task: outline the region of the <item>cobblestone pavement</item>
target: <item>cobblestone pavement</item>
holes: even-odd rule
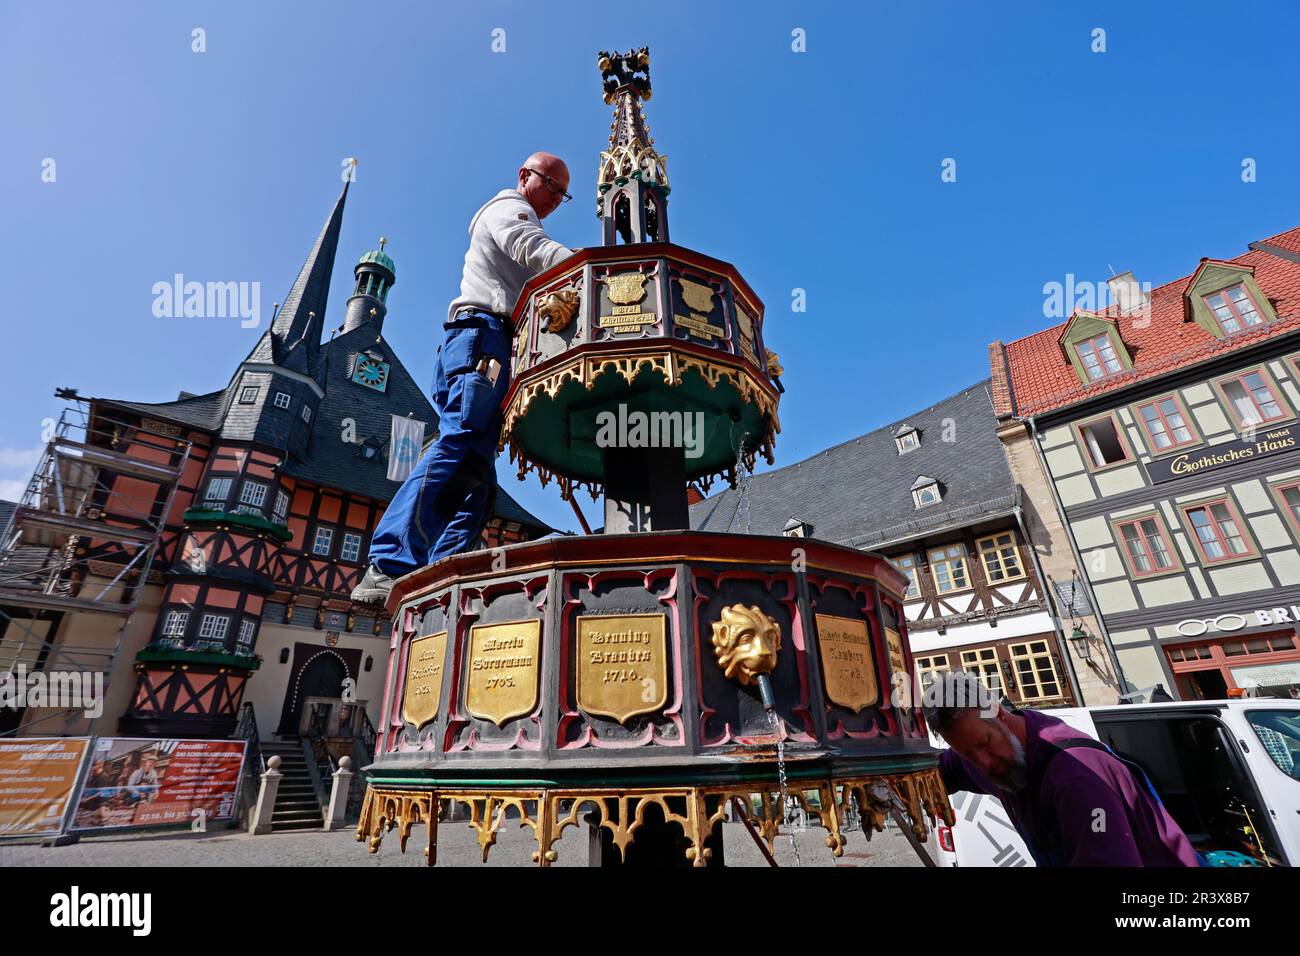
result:
[[[206,834],[119,835],[84,838],[75,844],[57,847],[0,844],[0,867],[53,866],[422,866],[423,826],[413,828],[406,854],[401,853],[396,830],[386,834],[378,854],[367,854],[365,845],[356,841],[354,829],[332,832],[284,832],[255,837],[239,831],[216,831]],[[918,866],[922,865],[903,835],[891,824],[868,843],[861,832],[849,832],[843,856],[837,861],[824,844],[825,833],[816,827],[797,834],[799,866]],[[446,821],[439,826],[439,866],[479,866],[482,857],[472,829],[462,821]],[[510,821],[501,828],[497,843],[491,850],[486,866],[533,866],[529,859],[536,846],[530,831],[519,829]],[[724,824],[724,841],[728,866],[767,866],[766,862],[740,823]],[[559,856],[556,866],[587,866],[587,834],[570,828],[555,846]],[[776,857],[781,866],[796,866],[795,854],[785,834],[777,840]]]

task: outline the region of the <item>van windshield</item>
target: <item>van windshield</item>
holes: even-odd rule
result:
[[[1277,766],[1290,777],[1300,780],[1300,713],[1288,711],[1251,710],[1245,714],[1265,751]]]

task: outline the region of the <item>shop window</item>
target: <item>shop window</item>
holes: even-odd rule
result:
[[[1014,536],[1010,531],[977,540],[977,544],[987,578],[990,583],[996,583],[1023,578],[1024,572],[1014,540]]]
[[[933,549],[928,554],[933,579],[938,593],[943,594],[967,589],[969,584],[964,547],[960,544],[954,544],[949,546]]]
[[[1247,428],[1286,418],[1289,414],[1284,405],[1275,386],[1260,368],[1234,377],[1219,380],[1218,384],[1239,427]]]
[[[1177,565],[1169,540],[1162,523],[1157,516],[1152,515],[1116,523],[1116,529],[1122,541],[1124,554],[1132,574],[1137,577],[1173,570]]]
[[[1229,499],[1181,507],[1184,518],[1193,531],[1198,550],[1206,564],[1210,564],[1250,556],[1256,553],[1242,520]]]
[[[1022,702],[1040,701],[1062,697],[1061,686],[1054,656],[1045,640],[1009,645],[1010,658],[1019,688]]]
[[[1093,469],[1100,469],[1124,462],[1131,458],[1125,441],[1114,416],[1107,416],[1079,426],[1078,433],[1085,452],[1085,457]]]
[[[1137,416],[1142,425],[1152,452],[1157,453],[1197,443],[1199,439],[1188,423],[1188,418],[1179,401],[1173,396],[1167,396],[1137,407]]]

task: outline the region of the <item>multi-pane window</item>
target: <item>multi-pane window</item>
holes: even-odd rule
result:
[[[1183,508],[1184,514],[1194,530],[1198,546],[1206,563],[1253,554],[1253,548],[1243,532],[1241,522],[1234,509],[1226,500]]]
[[[1022,644],[1010,645],[1008,649],[1022,700],[1026,702],[1047,700],[1061,696],[1061,686],[1054,659],[1046,641],[1032,641]]]
[[[312,410],[310,406],[304,403],[301,410],[301,416],[303,421],[309,423],[312,418]]]
[[[289,407],[291,399],[289,393],[281,391],[277,391],[274,398],[274,406],[281,409],[286,409]]]
[[[1196,437],[1188,425],[1184,414],[1176,399],[1170,396],[1138,406],[1138,416],[1147,434],[1152,450],[1158,452],[1196,442]]]
[[[908,585],[905,597],[909,599],[917,598],[920,593],[916,555],[908,554],[893,559],[894,565],[908,577]]]
[[[328,555],[331,549],[333,532],[332,528],[322,527],[317,527],[313,547],[313,552],[318,555]]]
[[[1088,340],[1077,343],[1075,347],[1089,380],[1097,380],[1109,374],[1113,374],[1122,370],[1122,365],[1108,334],[1103,334]]]
[[[1001,676],[997,659],[996,648],[989,647],[966,650],[961,651],[962,669],[977,675],[991,693],[998,697],[1003,695]]]
[[[1272,387],[1260,369],[1219,382],[1240,427],[1247,427],[1264,423],[1285,417],[1286,413]]]
[[[240,503],[258,508],[262,507],[267,491],[267,484],[251,481],[245,481],[241,488],[240,495]]]
[[[224,502],[228,497],[232,481],[230,478],[211,478],[208,483],[204,495],[204,500],[208,502]]]
[[[225,639],[230,619],[228,615],[206,614],[202,617],[198,638],[217,641]]]
[[[930,550],[928,554],[933,579],[937,590],[940,594],[963,590],[969,587],[965,550],[960,543]]]
[[[239,401],[242,404],[251,404],[256,403],[259,391],[258,386],[248,386],[241,389]]]
[[[189,612],[181,610],[171,610],[167,613],[161,633],[163,637],[183,637],[188,622]]]
[[[243,650],[247,650],[251,648],[256,627],[255,622],[251,619],[245,619],[241,624],[237,642],[238,647]]]
[[[273,513],[275,522],[281,524],[285,524],[287,519],[287,514],[289,503],[289,495],[283,490],[277,490],[276,498]]]
[[[994,583],[1022,578],[1024,574],[1012,532],[1006,532],[981,539],[977,543],[988,581]]]
[[[354,533],[345,533],[342,540],[341,551],[341,558],[345,561],[353,562],[357,561],[359,554],[361,542],[361,535]]]
[[[1079,426],[1079,434],[1090,462],[1093,468],[1101,468],[1128,460],[1130,455],[1113,416],[1105,417]]]
[[[927,656],[915,656],[915,662],[917,673],[917,682],[923,693],[941,674],[950,670],[950,665],[946,654]]]
[[[1300,534],[1300,484],[1290,484],[1276,487],[1275,492],[1284,508],[1286,514],[1295,530]]]
[[[1251,297],[1242,284],[1239,284],[1204,297],[1205,301],[1210,307],[1225,334],[1230,335],[1251,327],[1263,324],[1264,320],[1255,306]]]
[[[1124,544],[1125,551],[1135,576],[1157,573],[1174,568],[1174,560],[1168,541],[1158,520],[1154,515],[1117,524],[1117,528]]]

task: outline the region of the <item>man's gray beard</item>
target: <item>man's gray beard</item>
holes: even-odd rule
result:
[[[1024,747],[1016,736],[1004,725],[998,723],[998,727],[1007,737],[1013,751],[1013,756],[1005,773],[1001,775],[995,775],[989,774],[990,779],[998,786],[1009,791],[1019,791],[1024,789],[1028,784],[1027,761]]]

